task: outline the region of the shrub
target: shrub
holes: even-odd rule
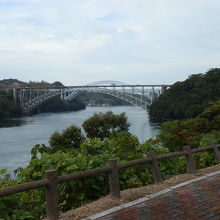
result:
[[[103,113],[95,114],[91,117],[83,122],[83,125],[82,125],[85,131],[88,138],[97,138],[104,139],[105,137],[109,137],[113,131],[118,131],[116,132],[124,131],[128,131],[128,129],[130,125],[127,121],[127,117],[126,117],[125,113],[124,113],[117,115],[113,114],[111,111],[107,111],[109,112]]]
[[[58,149],[62,149],[60,150],[67,148],[65,149],[72,148],[78,148],[80,145],[85,139],[81,131],[81,129],[75,126],[71,126],[67,128],[61,133],[57,132],[56,132],[50,137],[49,142],[50,146],[54,149],[54,152],[58,150]]]

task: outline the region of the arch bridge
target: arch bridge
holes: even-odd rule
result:
[[[46,101],[55,96],[60,95],[62,99],[66,101],[70,101],[74,99],[82,93],[82,92],[106,94],[117,98],[127,102],[133,105],[146,109],[152,104],[153,100],[163,93],[171,85],[141,85],[137,84],[135,85],[127,84],[122,82],[114,81],[101,81],[82,86],[47,86],[33,87],[13,86],[1,88],[1,90],[13,90],[13,95],[15,102],[20,104],[24,112],[29,112],[35,108],[42,103]]]

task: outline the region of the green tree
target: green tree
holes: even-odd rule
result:
[[[192,118],[198,116],[208,105],[209,107],[210,102],[214,102],[220,99],[220,68],[218,68],[209,70],[206,74],[194,74],[188,77],[188,79],[182,82],[177,82],[171,86],[168,90],[157,99],[153,103],[150,107],[149,112],[150,116],[153,120],[162,121],[166,120],[185,119]]]
[[[121,131],[128,131],[130,125],[127,120],[125,113],[122,113],[118,115],[113,114],[111,111],[107,111],[109,112],[103,113],[95,114],[90,118],[85,121],[84,121],[82,125],[85,131],[88,138],[97,138],[104,139],[105,137],[109,137],[112,133],[114,131],[120,132]]]
[[[55,149],[52,151],[56,151],[60,149],[62,149],[60,150],[71,148],[78,148],[80,145],[85,139],[81,131],[81,129],[75,126],[71,126],[67,128],[61,133],[57,132],[56,132],[50,137],[49,142],[50,145],[52,149]]]
[[[205,134],[209,134],[208,135],[214,131],[220,131],[220,101],[217,101],[210,106],[205,109],[198,117],[185,120],[178,120],[167,122],[162,123],[160,133],[157,138],[163,146],[168,147],[171,151],[175,151],[182,150],[183,145],[190,145],[193,147],[198,147],[200,144],[201,137],[202,139]]]
[[[13,99],[12,93],[10,92],[0,91],[0,119],[1,119],[9,117],[16,117],[21,116],[22,112],[20,106],[16,105]]]

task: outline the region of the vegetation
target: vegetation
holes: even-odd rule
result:
[[[149,113],[151,118],[158,121],[170,120],[179,119],[185,119],[195,117],[199,114],[211,103],[220,99],[220,68],[210,69],[206,74],[196,74],[192,75],[186,80],[182,82],[178,82],[173,85],[163,94],[157,99],[155,101],[150,107]]]
[[[85,109],[86,106],[85,105],[80,99],[74,99],[73,101],[69,102],[68,102],[61,100],[60,96],[56,96],[44,102],[38,106],[33,110],[30,112],[33,114],[44,112],[58,112],[71,111],[75,111]]]
[[[82,133],[80,128],[79,128],[75,126],[71,126],[67,128],[60,134],[59,132],[55,132],[50,138],[49,141],[50,145],[54,152],[58,151],[58,149],[63,150],[64,150],[64,148],[68,149],[71,148],[79,148],[81,143],[85,140],[85,138]]]
[[[13,96],[11,92],[1,91],[0,92],[0,119],[10,117],[14,117],[21,116],[22,113],[21,108],[14,103]]]
[[[84,122],[82,125],[85,131],[88,138],[98,138],[103,139],[106,137],[110,137],[112,133],[113,132],[128,131],[128,129],[130,125],[127,121],[127,117],[126,117],[125,113],[118,115],[113,114],[111,111],[107,111],[109,112],[103,113],[95,114],[90,118],[85,121]]]
[[[27,182],[43,179],[45,170],[56,169],[59,175],[77,172],[94,168],[106,166],[108,160],[114,158],[120,163],[146,157],[148,151],[153,151],[157,154],[163,154],[175,151],[182,151],[183,146],[188,145],[194,148],[206,146],[211,143],[220,145],[220,81],[219,77],[220,69],[213,69],[204,74],[192,75],[185,81],[176,83],[153,104],[150,110],[152,118],[161,119],[173,119],[183,118],[186,120],[176,120],[162,123],[160,133],[155,139],[151,139],[142,144],[139,143],[138,138],[128,132],[129,124],[125,114],[115,115],[111,112],[95,114],[82,124],[86,134],[85,138],[79,127],[71,126],[60,133],[56,132],[50,137],[49,146],[37,144],[31,151],[31,159],[27,167],[15,169],[16,179],[12,180],[5,170],[0,170],[0,187],[5,187]],[[98,198],[103,195],[109,193],[108,180],[108,176],[104,174],[82,180],[69,182],[59,185],[59,202],[61,210],[65,211],[79,206],[84,203]],[[0,219],[38,219],[45,215],[45,204],[44,191],[43,190],[34,190],[6,197],[0,198]],[[120,170],[120,185],[121,189],[137,187],[153,183],[152,175],[150,166],[145,165]],[[170,159],[165,159],[158,162],[164,179],[172,176],[186,172],[186,161],[184,157],[178,157]],[[217,163],[212,152],[205,152],[194,155],[197,168],[203,168]]]
[[[150,139],[143,144],[140,144],[137,138],[128,132],[129,125],[125,115],[115,115],[110,112],[94,115],[86,121],[98,128],[103,132],[92,133],[93,137],[89,138],[89,131],[86,139],[82,134],[80,129],[74,126],[69,127],[60,133],[54,133],[49,140],[50,146],[41,145],[37,145],[31,150],[32,158],[26,168],[19,168],[16,170],[17,178],[13,180],[2,170],[0,174],[0,187],[4,187],[21,183],[43,179],[45,170],[56,169],[60,175],[77,172],[94,168],[106,166],[109,159],[115,158],[120,163],[132,160],[146,157],[147,151],[153,151],[157,154],[163,154],[172,151],[182,150],[181,146],[189,144],[194,147],[200,147],[205,146],[211,142],[216,144],[220,144],[219,114],[220,112],[220,100],[207,108],[196,118],[183,121],[166,122],[162,125],[161,132],[155,140]],[[59,184],[59,200],[60,208],[64,211],[77,207],[84,203],[98,198],[103,195],[109,193],[108,180],[108,176],[104,174],[91,178]],[[0,199],[0,209],[3,210],[0,214],[0,219],[40,219],[45,213],[45,200],[43,190],[35,190],[5,197]],[[137,187],[153,183],[150,165],[145,165],[120,170],[120,185],[122,189]],[[183,157],[161,160],[159,164],[163,179],[186,172],[186,162]],[[211,152],[204,152],[194,156],[197,166],[201,168],[215,164],[216,162]],[[110,126],[110,121],[114,123],[114,119],[119,129],[114,130],[115,126]],[[107,120],[107,124],[95,123],[96,119],[99,123],[103,118]],[[109,121],[106,119],[113,118]]]
[[[186,145],[190,145],[193,147],[197,147],[201,145],[201,141],[205,139],[211,142],[216,143],[220,140],[220,128],[219,124],[220,108],[220,100],[208,107],[199,115],[195,118],[186,120],[181,120],[183,121],[178,120],[162,123],[160,133],[157,138],[157,141],[161,143],[162,146],[167,147],[172,151],[177,151],[182,150],[182,147]]]

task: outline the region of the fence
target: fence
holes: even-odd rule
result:
[[[21,192],[39,188],[44,187],[46,188],[46,204],[47,216],[48,220],[59,220],[59,211],[58,196],[59,198],[58,189],[58,184],[74,180],[86,178],[87,177],[105,173],[109,173],[109,179],[110,195],[112,200],[120,199],[120,189],[118,171],[120,169],[150,163],[152,167],[152,172],[155,184],[156,183],[162,182],[161,173],[159,168],[158,161],[164,159],[172,158],[180,156],[185,156],[187,163],[187,171],[190,173],[196,173],[196,168],[193,159],[193,154],[206,151],[213,150],[216,158],[217,162],[220,163],[220,154],[219,149],[220,145],[216,145],[210,144],[209,146],[201,148],[193,149],[189,146],[185,146],[181,152],[177,152],[159,155],[157,155],[151,151],[147,153],[148,157],[146,158],[140,159],[118,164],[116,160],[109,160],[107,167],[93,169],[85,171],[70,174],[62,176],[58,176],[56,170],[46,170],[45,175],[46,179],[37,181],[26,183],[15,186],[7,187],[0,190],[0,197],[2,197]]]

